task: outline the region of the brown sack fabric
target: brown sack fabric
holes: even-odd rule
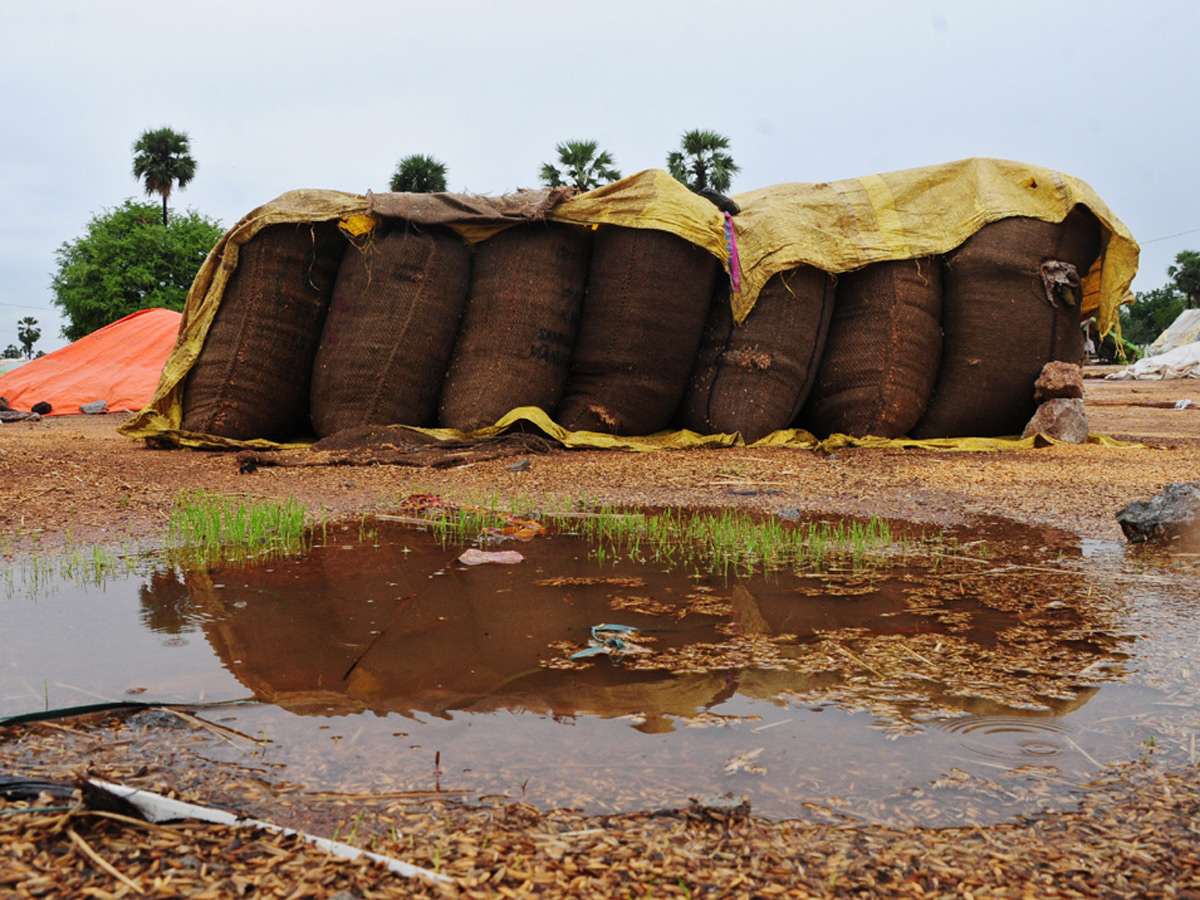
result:
[[[609,226],[597,231],[571,373],[555,420],[565,428],[623,435],[647,435],[668,427],[683,396],[707,316],[712,288],[719,266],[714,256],[678,237],[663,231]]]
[[[313,369],[311,407],[313,424],[320,438],[345,428],[373,424],[432,425],[444,376],[466,298],[470,269],[469,245],[451,231],[395,222],[389,231],[377,235],[364,249],[348,248],[340,270]]]
[[[838,278],[836,302],[827,342],[812,392],[798,424],[822,438],[834,433],[892,438],[906,435],[919,421],[931,397],[941,358],[942,346],[941,316],[942,296],[941,260],[928,258],[875,263]]]
[[[586,280],[590,247],[590,232],[580,227],[546,223],[511,227],[476,246],[466,308],[442,391],[439,410],[439,424],[468,432],[491,425],[512,408],[535,405],[552,416],[566,385]]]
[[[1093,214],[1078,205],[1061,224],[1017,216],[989,224],[946,257],[944,266],[943,353],[939,375],[927,411],[911,435],[916,438],[928,438],[1019,434],[1035,410],[1034,385],[1044,365],[1051,360],[1081,363],[1083,342],[1079,321],[1079,277],[1087,273],[1099,250],[1099,224]]]
[[[821,355],[834,305],[833,279],[818,269],[806,266],[774,276],[764,287],[752,311],[742,326],[734,327],[726,282],[715,289],[711,311],[680,413],[681,426],[703,434],[739,432],[748,443],[791,425],[810,391]]]
[[[267,226],[239,249],[237,269],[233,272],[198,357],[183,387],[183,430],[241,440],[260,438],[281,441],[308,434],[309,377],[338,268],[346,243],[334,222]]]

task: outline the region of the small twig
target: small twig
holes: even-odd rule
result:
[[[726,480],[714,481],[707,482],[707,486],[753,485],[758,486],[785,486],[789,484],[788,482],[780,482],[762,481],[751,479],[730,479]]]
[[[858,821],[886,828],[894,827],[890,823],[883,819],[872,815],[864,811],[855,811],[849,808],[841,807],[828,804],[813,804],[831,815],[854,819]]]
[[[636,513],[602,513],[578,511],[569,511],[547,514],[547,518],[585,519],[590,518],[604,518],[608,519],[625,518],[642,518],[644,514]]]
[[[983,565],[990,565],[992,560],[981,559],[964,555],[951,554],[934,551],[925,551],[923,555],[960,561],[977,563]]]
[[[184,837],[176,829],[141,819],[109,811],[84,808],[75,809],[74,816],[93,816],[106,818],[126,824],[141,827],[161,833],[170,835],[180,841]]]
[[[71,828],[67,827],[66,831],[71,840],[90,860],[106,872],[140,895],[144,895],[145,891],[136,883],[119,871],[104,859],[82,838]]]
[[[56,682],[54,687],[76,692],[83,695],[105,702],[116,702],[116,698],[106,695],[94,692],[68,683]]]
[[[431,518],[424,518],[380,513],[375,515],[375,518],[386,521],[407,524],[426,526],[437,525],[439,520]]]
[[[930,666],[936,668],[935,664],[924,656],[913,650],[905,644],[901,643],[901,648],[919,660],[924,662]]]
[[[158,707],[161,709],[174,715],[193,727],[208,731],[217,737],[229,743],[234,743],[230,735],[253,744],[259,744],[258,740],[250,736],[229,728],[211,723],[183,711],[169,707]]]
[[[886,675],[866,662],[866,661],[840,645],[835,643],[834,645],[836,649],[864,668],[865,668],[882,678],[887,679]]]
[[[1005,772],[1011,775],[1016,775],[1016,770],[1010,765],[988,762],[968,757],[955,756],[949,758],[956,761],[960,761],[971,765],[987,767]],[[1072,788],[1078,788],[1081,784],[1066,779],[1045,775],[1039,776],[1041,781],[1063,785]]]
[[[791,718],[781,720],[752,728],[752,733],[758,733],[764,730],[788,723],[794,720]]]
[[[342,676],[343,680],[347,680],[359,665],[363,659],[389,632],[399,619],[400,614],[415,596],[411,594],[402,598],[394,611],[391,619],[387,626],[380,630],[355,659]]]
[[[1004,575],[1013,574],[1030,571],[1037,572],[1043,572],[1053,574],[1074,574],[1072,569],[1060,567],[1059,568],[1013,564],[1005,564],[1004,566],[986,571],[978,574],[987,575]]]
[[[470,795],[474,791],[467,789],[441,789],[434,790],[385,791],[375,792],[347,792],[323,791],[303,792],[306,798],[321,800],[333,800],[356,801],[419,799],[457,795]]]
[[[1146,710],[1141,712],[1105,717],[1093,720],[1085,730],[1096,731],[1091,727],[1099,724],[1130,719],[1134,719],[1143,718],[1150,714]]]
[[[1064,735],[1066,742],[1072,746],[1077,751],[1098,768],[1103,768],[1103,765],[1100,763],[1075,741],[1068,735]]]

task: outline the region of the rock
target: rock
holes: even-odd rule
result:
[[[1049,399],[1040,405],[1022,433],[1022,439],[1039,433],[1059,441],[1070,443],[1087,443],[1089,431],[1089,424],[1082,399],[1064,398]]]
[[[157,708],[141,711],[131,716],[126,720],[127,726],[136,731],[141,730],[147,731],[156,730],[187,729],[191,727],[188,722],[166,709]]]
[[[105,400],[99,399],[89,403],[81,404],[79,408],[81,413],[91,415],[102,414],[106,414],[109,408]]]
[[[1133,501],[1117,512],[1116,517],[1127,539],[1132,543],[1167,543],[1184,548],[1200,547],[1200,482],[1175,482],[1167,485],[1159,494],[1147,501]]]
[[[1083,381],[1082,368],[1076,364],[1060,361],[1051,361],[1044,366],[1035,384],[1035,400],[1039,403],[1058,398],[1083,398]]]
[[[731,792],[723,794],[712,794],[689,798],[688,817],[694,819],[724,821],[743,819],[750,815],[751,806],[749,797],[735,798]]]
[[[518,564],[524,560],[523,555],[516,551],[486,551],[470,548],[458,557],[457,562],[469,566],[488,564],[502,564],[507,565]]]

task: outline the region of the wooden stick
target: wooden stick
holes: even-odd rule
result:
[[[82,838],[71,828],[66,828],[67,833],[72,842],[94,863],[103,870],[140,895],[144,895],[145,890],[119,871],[104,859]]]

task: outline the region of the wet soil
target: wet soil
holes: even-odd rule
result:
[[[306,468],[265,468],[241,475],[232,453],[150,449],[116,432],[125,415],[60,417],[0,425],[0,474],[6,494],[0,508],[0,551],[30,550],[35,531],[41,547],[61,545],[70,538],[78,542],[160,540],[173,499],[182,491],[198,489],[302,500],[313,515],[346,516],[390,511],[408,494],[432,492],[466,503],[494,493],[503,498],[589,498],[611,504],[663,507],[737,507],[772,512],[785,509],[840,516],[875,516],[943,526],[962,525],[986,515],[1068,530],[1090,539],[1121,541],[1114,513],[1131,500],[1149,498],[1169,482],[1200,478],[1200,409],[1172,409],[1148,404],[1200,398],[1200,381],[1120,382],[1086,379],[1085,394],[1092,431],[1141,446],[1112,448],[1093,443],[987,453],[852,448],[832,454],[774,448],[738,448],[642,453],[562,450],[529,458],[529,468],[514,472],[512,459],[496,459],[447,470],[401,466]]]

